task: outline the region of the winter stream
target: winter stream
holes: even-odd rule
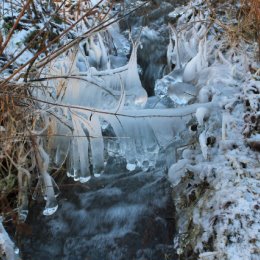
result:
[[[70,78],[61,80],[50,79],[51,84],[56,90],[56,99],[63,104],[65,109],[56,112],[65,117],[69,114],[76,138],[69,140],[61,136],[49,141],[47,145],[50,156],[50,163],[54,165],[62,162],[69,146],[69,159],[66,166],[67,175],[73,178],[59,177],[60,193],[57,202],[59,206],[57,211],[49,216],[47,207],[44,217],[42,211],[44,206],[42,200],[36,200],[30,210],[26,224],[30,225],[23,234],[19,246],[23,259],[32,260],[149,260],[176,259],[173,244],[175,221],[172,190],[167,175],[167,169],[179,157],[182,147],[192,142],[192,132],[194,120],[192,115],[197,109],[196,103],[183,109],[183,105],[192,104],[196,91],[193,85],[182,82],[182,69],[173,70],[167,59],[167,47],[169,43],[169,30],[168,23],[174,16],[168,15],[174,11],[178,1],[161,1],[160,5],[152,4],[145,12],[141,11],[139,18],[131,16],[109,29],[113,39],[114,49],[108,58],[103,52],[104,44],[100,35],[90,39],[80,46],[76,53],[71,52],[70,60],[76,57],[76,61],[70,68]],[[50,69],[49,74],[59,76],[59,71],[66,72],[66,61],[64,57]],[[67,130],[60,122],[52,128],[65,135]],[[140,44],[132,45],[128,37],[130,27],[133,40],[140,36]],[[56,201],[49,200],[49,209],[56,206]],[[86,150],[90,151],[89,158],[82,162]],[[85,75],[90,64],[91,75]],[[40,98],[44,98],[43,93],[36,93]],[[88,82],[89,90],[83,89]],[[88,65],[85,61],[84,55],[88,57]],[[111,61],[108,69],[106,59]],[[94,108],[94,112],[87,109],[89,107]],[[89,140],[85,141],[87,131]],[[97,42],[100,49],[96,50]],[[66,109],[67,104],[71,109]],[[107,85],[113,86],[107,89]]]

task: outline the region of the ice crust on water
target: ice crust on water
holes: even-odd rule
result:
[[[183,70],[176,70],[161,79],[157,80],[155,86],[155,95],[159,97],[163,103],[164,104],[168,107],[174,107],[188,104],[193,100],[195,99],[197,93],[197,89],[194,85],[182,82],[182,78]]]

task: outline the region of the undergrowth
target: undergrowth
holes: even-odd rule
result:
[[[260,0],[241,0],[239,1],[235,0],[223,1],[219,1],[207,0],[208,6],[211,12],[212,19],[216,24],[222,28],[224,35],[228,40],[231,47],[239,46],[242,40],[250,44],[255,43],[259,44],[258,45],[258,53],[256,53],[256,56],[260,62]]]

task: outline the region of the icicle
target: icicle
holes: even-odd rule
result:
[[[110,66],[108,58],[107,51],[102,38],[99,32],[98,35],[97,33],[98,37],[98,38],[101,51],[100,70],[101,69],[103,70],[110,69]]]
[[[122,117],[118,116],[116,119],[118,122],[115,121],[114,124],[117,128],[115,131],[116,135],[119,139],[119,151],[118,151],[120,155],[126,158],[127,165],[126,168],[130,171],[132,171],[136,169],[138,159],[137,146],[138,145],[135,145],[137,126],[138,128],[138,120],[135,120],[130,118]]]
[[[104,144],[102,135],[100,122],[98,116],[99,115],[94,114],[91,118],[90,124],[91,124],[92,131],[90,133],[90,127],[87,128],[89,132],[93,137],[90,137],[91,152],[92,156],[93,171],[94,175],[99,174],[104,170]]]
[[[72,120],[74,129],[73,134],[75,135],[73,138],[73,152],[72,156],[73,156],[74,167],[74,171],[78,172],[78,174],[74,175],[74,180],[78,180],[83,183],[88,181],[90,178],[89,164],[88,147],[89,144],[88,139],[82,127],[82,125],[81,116],[76,114],[77,113],[73,113],[72,116]]]
[[[67,170],[68,168],[67,175],[69,177],[75,178],[73,179],[76,181],[80,180],[79,179],[80,164],[79,159],[78,147],[76,138],[75,136],[72,138],[70,150],[67,163],[68,163]],[[75,135],[74,132],[73,134]]]
[[[197,72],[198,74],[197,68],[197,64],[199,61],[200,57],[199,53],[186,65],[183,76],[183,81],[185,82],[189,82],[193,81],[196,77]]]
[[[198,48],[200,38],[199,40],[199,38],[197,32],[193,26],[192,31],[192,35],[189,40],[190,51],[189,49],[188,51],[193,54],[192,58],[196,56]]]
[[[115,112],[116,115],[117,113],[122,111],[125,104],[125,100],[126,96],[125,90],[121,77],[120,79],[120,83],[121,81],[120,87],[121,85],[120,98],[118,104],[116,107]]]
[[[183,77],[183,81],[186,82],[190,82],[196,79],[197,78],[197,74],[204,68],[207,67],[207,63],[205,53],[206,43],[206,39],[204,39],[200,41],[199,45],[199,49],[197,54],[186,66],[184,70]]]
[[[99,68],[100,64],[101,61],[102,51],[99,46],[98,47],[94,41],[93,36],[92,37],[91,35],[90,40],[89,56],[90,60],[89,63],[96,68]]]
[[[147,99],[147,94],[141,83],[138,72],[137,59],[137,53],[138,45],[139,44],[135,43],[133,45],[133,49],[131,55],[128,65],[128,69],[126,73],[126,75],[124,79],[125,91],[126,89],[127,94],[131,96],[130,100],[126,100],[126,101],[129,105],[133,104],[137,106],[141,107],[145,106]]]
[[[183,48],[183,49],[186,53],[189,59],[189,60],[193,58],[195,55],[196,57],[197,52],[196,48],[194,49],[191,47],[193,43],[191,43],[188,41],[184,39],[182,42]]]
[[[79,49],[77,55],[77,60],[76,64],[79,71],[82,72],[87,72],[90,66],[88,62],[87,57],[85,55],[83,50],[81,49],[84,47],[80,46],[79,45]]]
[[[202,153],[205,160],[209,159],[208,158],[208,148],[206,142],[206,131],[204,131],[200,134],[199,139],[199,141]]]
[[[197,33],[198,36],[201,40],[204,36],[205,38],[205,35],[207,31],[208,30],[206,26],[202,24],[201,27]]]
[[[57,211],[58,206],[55,193],[53,184],[54,182],[52,178],[47,171],[48,170],[49,162],[49,158],[47,154],[44,150],[41,144],[38,145],[38,150],[36,154],[37,159],[39,167],[39,171],[40,171],[44,186],[44,197],[46,201],[45,210],[44,208],[43,214],[46,215],[51,215]]]
[[[195,114],[197,119],[197,120],[199,124],[199,125],[203,125],[205,120],[207,120],[209,116],[209,112],[208,108],[204,107],[201,107],[197,108],[197,109]]]
[[[206,35],[204,39],[204,44],[202,48],[203,48],[202,53],[203,51],[202,56],[201,70],[202,69],[207,68],[209,64],[208,61],[208,52],[207,54],[208,48],[207,40]]]
[[[70,75],[74,74],[78,72],[78,69],[76,65],[78,50],[78,46],[74,46],[69,52],[67,56],[61,60],[60,61],[62,67],[64,67],[63,73],[60,75]]]
[[[24,222],[26,220],[28,213],[28,191],[30,179],[30,176],[29,178],[27,176],[31,174],[25,169],[18,168],[18,179],[19,191],[18,198],[19,206],[18,210],[19,220]]]
[[[136,148],[137,146],[137,151],[139,159],[137,157],[137,162],[140,167],[144,170],[148,170],[149,167],[154,167],[156,163],[158,156],[159,148],[160,148],[158,140],[154,132],[150,122],[151,120],[147,118],[141,120],[140,121],[137,126],[136,133],[134,137]]]
[[[173,48],[173,42],[171,38],[171,37],[170,35],[169,43],[167,49],[167,69],[165,74],[169,74],[172,70],[172,57],[174,49]]]
[[[70,123],[68,119],[68,114],[67,109],[63,108],[65,109],[60,109],[53,111],[54,112],[56,117],[52,116],[49,117],[48,139],[47,146],[47,152],[49,155],[51,160],[50,162],[50,166],[61,167],[63,163],[64,163],[69,151],[70,141],[70,135],[71,131],[70,127]],[[56,119],[59,118],[59,120]]]

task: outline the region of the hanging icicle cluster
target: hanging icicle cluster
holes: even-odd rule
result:
[[[52,213],[56,206],[56,187],[48,173],[48,166],[59,168],[66,163],[67,175],[77,181],[86,182],[93,176],[99,176],[104,170],[106,159],[110,156],[123,156],[126,160],[129,172],[138,168],[145,170],[155,166],[158,160],[159,151],[167,148],[173,143],[178,144],[182,143],[184,138],[188,144],[189,139],[184,136],[188,129],[187,125],[197,110],[196,116],[202,122],[210,112],[211,103],[207,103],[209,99],[202,104],[193,105],[172,109],[144,109],[148,98],[139,78],[137,59],[137,51],[139,42],[133,42],[129,61],[125,64],[126,56],[125,50],[129,46],[122,46],[122,42],[128,42],[124,38],[120,45],[116,40],[118,33],[116,25],[111,25],[107,31],[94,34],[82,41],[74,48],[56,58],[45,67],[42,73],[45,77],[41,81],[43,88],[35,88],[33,94],[42,104],[41,111],[48,111],[48,115],[46,131],[48,131],[48,140],[45,145],[40,145],[39,158],[42,163],[41,179],[45,186],[45,195],[47,201],[45,213]],[[172,89],[170,94],[177,100],[182,93],[179,88],[185,84],[185,95],[196,95],[196,89],[190,84],[197,80],[197,74],[203,69],[207,68],[207,41],[205,37],[206,29],[203,23],[199,26],[191,29],[180,37],[175,29],[171,26],[171,39],[168,51],[168,63],[171,64],[175,62],[180,78],[178,87]],[[168,153],[166,160],[169,165],[174,161],[176,154]],[[104,131],[109,131],[109,136],[103,137]],[[188,41],[187,45],[182,43]],[[114,50],[110,50],[113,45]]]
[[[137,56],[138,42],[133,44],[129,62],[122,66],[121,60],[125,58],[122,54],[118,56],[110,52],[108,47],[116,43],[107,41],[115,38],[116,29],[110,27],[107,32],[99,33],[81,42],[77,49],[73,49],[53,61],[44,71],[47,81],[43,81],[43,88],[35,90],[34,95],[45,103],[43,107],[54,115],[49,117],[48,129],[50,133],[46,147],[46,152],[51,156],[50,165],[58,167],[66,161],[67,175],[77,181],[86,182],[93,176],[98,176],[103,172],[107,156],[123,156],[127,163],[127,169],[131,171],[137,168],[148,169],[155,166],[160,149],[165,149],[174,142],[178,143],[183,138],[182,133],[186,131],[188,121],[192,119],[192,115],[199,106],[191,106],[174,110],[170,109],[144,109],[147,99],[147,94],[142,85],[138,74]],[[103,130],[110,128],[110,136],[103,137]],[[170,152],[168,158],[169,165],[174,159],[174,154]]]

